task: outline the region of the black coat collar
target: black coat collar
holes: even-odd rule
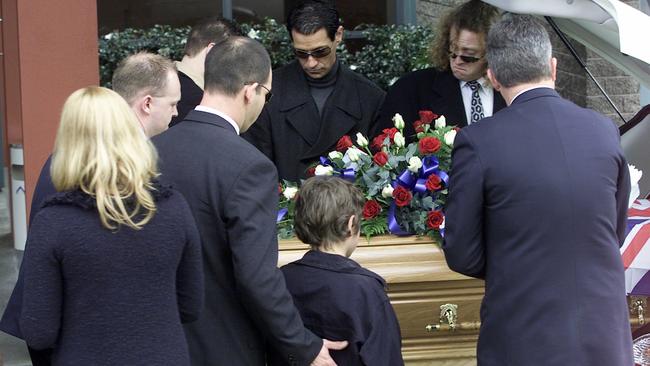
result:
[[[340,255],[331,254],[313,250],[309,250],[300,260],[293,262],[293,264],[307,266],[335,272],[361,275],[376,279],[385,289],[386,285],[385,279],[373,272],[361,267],[358,263],[353,260]]]
[[[315,103],[311,95],[306,77],[299,63],[295,61],[286,67],[288,72],[282,74],[283,79],[277,81],[283,84],[281,92],[284,94],[278,111],[286,115],[286,120],[311,147],[301,159],[311,159],[319,157],[321,153],[334,145],[342,135],[355,128],[356,124],[362,117],[361,96],[354,81],[356,75],[346,66],[341,64],[334,89],[326,104],[322,120],[318,113]]]

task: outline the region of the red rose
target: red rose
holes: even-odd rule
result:
[[[336,150],[340,152],[345,152],[349,147],[353,146],[353,144],[351,138],[347,135],[343,135],[338,141],[336,145]]]
[[[422,120],[418,120],[413,123],[414,130],[415,128],[416,133],[424,132],[424,126],[423,128],[424,122],[423,124]]]
[[[423,124],[429,124],[440,116],[428,110],[418,111],[421,120]]]
[[[439,229],[444,220],[444,216],[442,212],[438,210],[439,211],[432,211],[428,212],[427,217],[427,227],[431,228],[432,229]]]
[[[436,191],[442,188],[441,181],[441,180],[439,176],[435,174],[431,174],[428,178],[425,185],[426,185],[427,190],[432,191]]]
[[[312,177],[315,176],[315,171],[316,167],[315,166],[311,166],[313,167],[308,168],[306,172],[306,176],[308,177]]]
[[[419,142],[419,149],[421,154],[429,154],[434,153],[438,151],[441,145],[441,144],[440,140],[434,137],[423,137]]]
[[[398,187],[394,189],[392,194],[394,199],[397,206],[402,207],[406,206],[411,202],[412,196],[411,192],[405,188],[401,186],[396,186]]]
[[[389,136],[392,142],[394,139],[394,137],[397,132],[398,132],[397,128],[391,128],[389,129],[383,129],[383,131],[382,131],[385,136]]]
[[[381,207],[377,201],[373,200],[369,200],[364,204],[362,216],[366,219],[370,219],[375,217],[380,213],[381,209]]]
[[[282,185],[280,184],[278,185],[279,189],[279,194],[283,193],[282,192]]]
[[[388,161],[388,155],[386,152],[380,151],[374,155],[373,160],[374,163],[380,166],[384,166]]]
[[[385,134],[381,134],[372,139],[371,148],[376,151],[378,151],[382,149],[383,143],[387,136]]]

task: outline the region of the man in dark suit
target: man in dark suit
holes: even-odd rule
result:
[[[446,210],[446,228],[443,248],[449,268],[466,275],[485,279],[485,294],[481,310],[481,327],[477,352],[479,365],[610,366],[632,366],[631,336],[625,293],[624,272],[618,246],[623,243],[626,229],[626,215],[630,185],[628,168],[620,146],[618,130],[612,121],[593,111],[581,108],[560,97],[554,90],[557,60],[552,57],[550,40],[543,26],[534,17],[510,14],[492,27],[487,40],[488,76],[496,89],[501,91],[509,106],[491,117],[461,130],[455,139],[450,177],[450,190]]]
[[[189,113],[183,122],[152,140],[159,150],[163,181],[169,182],[186,197],[197,222],[203,243],[206,300],[204,310],[198,321],[185,327],[193,365],[207,365],[252,366],[265,364],[265,340],[271,343],[290,365],[333,365],[328,352],[329,341],[323,341],[305,329],[277,266],[278,252],[276,224],[278,197],[276,168],[264,155],[238,135],[248,129],[257,118],[265,103],[271,96],[271,60],[261,44],[249,38],[231,37],[213,47],[206,59],[204,96],[199,106]],[[334,344],[338,348],[345,347],[345,342]]]
[[[180,98],[180,85],[176,70],[171,60],[159,55],[146,52],[141,52],[124,58],[114,72],[112,80],[113,89],[125,99],[135,114],[142,128],[144,136],[150,137],[166,130],[171,118],[176,115],[176,104]],[[22,306],[22,295],[24,279],[21,269],[14,289],[0,321],[0,330],[17,337],[22,338],[18,322]],[[48,197],[56,192],[50,173],[51,155],[42,168],[32,198],[29,220],[30,224]],[[47,366],[51,364],[51,349],[37,350],[29,348],[30,357],[34,366]]]
[[[432,49],[432,58],[434,67],[416,71],[407,74],[394,83],[388,91],[383,105],[381,109],[380,128],[388,128],[393,126],[392,118],[397,113],[401,114],[406,123],[405,135],[409,141],[413,141],[415,134],[413,124],[418,118],[418,111],[429,110],[436,114],[445,116],[447,124],[464,127],[484,117],[488,117],[505,106],[505,102],[499,92],[494,90],[485,76],[487,65],[485,54],[485,38],[490,27],[498,15],[497,9],[478,0],[472,0],[452,10],[442,19]]]
[[[297,60],[273,71],[273,82],[274,98],[264,109],[258,120],[245,137],[276,164],[280,179],[295,181],[305,177],[307,168],[321,156],[333,150],[338,140],[345,135],[354,135],[358,132],[368,135],[373,129],[378,118],[378,112],[385,93],[372,82],[351,70],[337,60],[336,49],[342,40],[344,27],[340,26],[338,12],[329,1],[306,1],[293,8],[287,19],[287,29],[292,38],[294,50]]]
[[[177,68],[181,86],[181,98],[177,106],[178,111],[178,115],[173,117],[168,127],[171,127],[182,121],[189,112],[200,103],[203,95],[203,84],[204,64],[206,56],[210,49],[216,44],[231,36],[239,36],[241,33],[237,26],[231,21],[218,17],[211,17],[198,23],[191,29],[186,42],[182,60],[174,62]]]

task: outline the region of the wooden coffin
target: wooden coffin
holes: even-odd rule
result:
[[[403,346],[403,356],[407,365],[436,365],[445,366],[476,365],[476,343],[478,336],[479,313],[480,303],[484,293],[484,281],[469,278],[452,272],[447,266],[442,252],[436,243],[427,238],[383,236],[372,238],[369,242],[362,239],[351,258],[380,275],[387,281],[389,288],[388,293],[400,323]],[[296,240],[282,240],[280,244],[279,265],[283,265],[302,257],[309,247]],[[445,322],[439,330],[427,331],[427,325],[434,326],[440,323],[441,307],[446,304],[457,305],[456,329],[452,331],[446,323],[447,317],[443,316]]]
[[[442,252],[436,243],[427,238],[384,236],[372,238],[369,242],[363,239],[351,257],[365,267],[379,274],[386,279],[389,287],[388,294],[395,310],[400,324],[403,346],[403,356],[406,364],[410,366],[457,366],[476,365],[476,345],[480,323],[479,313],[480,305],[484,292],[484,282],[452,272],[447,266]],[[301,258],[309,247],[296,240],[282,240],[280,244],[279,266]],[[630,319],[633,330],[646,322],[645,311],[647,304],[646,298],[630,297]],[[455,312],[457,319],[448,319],[449,314]],[[454,324],[453,329],[449,324],[450,320]]]

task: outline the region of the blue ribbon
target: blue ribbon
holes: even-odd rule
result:
[[[318,159],[320,160],[320,164],[324,166],[331,166],[331,161],[327,158],[322,156]]]
[[[355,182],[356,177],[356,173],[354,169],[352,168],[346,168],[348,169],[337,170],[340,175],[341,178],[349,181],[353,183]]]
[[[319,159],[320,161],[320,165],[325,166],[331,166],[334,170],[336,173],[340,175],[340,178],[347,180],[353,183],[355,182],[356,178],[356,172],[353,168],[339,169],[333,166],[331,160],[325,157],[321,156]]]
[[[388,228],[390,233],[394,235],[401,236],[407,236],[412,234],[403,230],[398,222],[397,223],[396,212],[397,206],[393,201],[389,208],[387,220],[388,220]]]
[[[277,216],[276,223],[278,223],[282,221],[287,214],[288,213],[288,209],[287,208],[283,208],[278,211]]]

